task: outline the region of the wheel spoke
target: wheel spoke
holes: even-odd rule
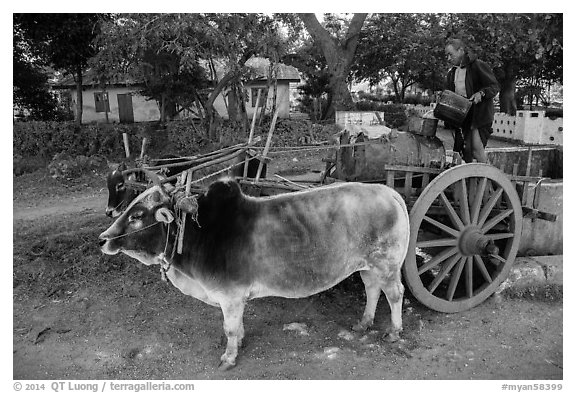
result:
[[[493,193],[488,201],[482,210],[480,217],[478,221],[478,226],[482,226],[488,217],[490,213],[496,204],[503,192],[503,188],[499,187],[497,191]]]
[[[460,210],[463,223],[467,225],[470,224],[470,214],[468,196],[468,192],[466,184],[466,179],[464,178],[459,181],[461,194],[460,206]]]
[[[425,241],[421,241],[416,243],[416,247],[420,248],[433,247],[445,247],[454,246],[458,243],[456,238],[445,238],[443,239],[438,239]]]
[[[498,240],[512,238],[514,237],[514,233],[511,233],[505,232],[503,233],[485,234],[486,237],[492,240]]]
[[[464,229],[464,225],[454,208],[448,199],[443,191],[439,193],[440,199],[444,206],[452,223],[460,230]]]
[[[496,265],[499,265],[499,263],[505,264],[508,261],[502,257],[498,255],[489,255],[490,261]],[[496,260],[497,262],[493,261]]]
[[[468,298],[472,298],[473,296],[473,258],[472,256],[468,256],[466,262],[466,287]]]
[[[451,256],[458,252],[458,247],[450,247],[435,256],[428,261],[419,268],[418,273],[420,275],[434,267]]]
[[[448,301],[452,301],[455,291],[461,275],[464,265],[466,261],[467,257],[462,256],[459,261],[455,271],[452,276],[449,286],[447,295],[447,299]]]
[[[491,229],[497,224],[513,213],[513,209],[509,209],[502,212],[494,217],[486,223],[484,225],[482,228],[482,233],[486,233],[487,232]]]
[[[443,265],[441,270],[438,274],[430,284],[427,289],[428,289],[430,293],[433,293],[442,281],[451,270],[459,259],[463,256],[459,254],[454,255]]]
[[[423,219],[424,220],[430,223],[449,234],[453,235],[454,237],[458,237],[460,233],[456,230],[445,225],[427,216],[424,216]]]
[[[472,224],[477,224],[479,215],[487,183],[487,178],[483,177],[481,181],[479,187],[477,187],[474,202],[471,209],[471,216],[472,214],[471,220]]]
[[[479,269],[486,281],[490,283],[492,282],[492,279],[485,266],[484,262],[480,256],[476,254],[475,256],[474,254],[474,258],[476,265]]]

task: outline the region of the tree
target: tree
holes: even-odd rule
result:
[[[347,83],[350,70],[358,44],[359,36],[363,24],[368,14],[364,13],[360,13],[354,14],[350,21],[345,33],[343,32],[344,28],[340,29],[340,36],[333,35],[326,28],[322,26],[314,14],[310,13],[302,13],[298,15],[306,27],[315,44],[319,47],[326,61],[329,81],[328,88],[328,106],[324,118],[330,118],[334,116],[336,110],[348,110],[353,108],[353,101]],[[329,19],[329,22],[334,22],[334,19]]]
[[[119,72],[141,77],[146,66],[144,60],[144,53],[169,54],[179,61],[179,70],[197,70],[200,65],[209,64],[214,60],[220,60],[225,66],[226,72],[219,80],[215,80],[212,91],[205,97],[201,97],[203,107],[206,113],[204,125],[209,139],[216,139],[220,119],[214,107],[214,101],[225,88],[237,85],[246,72],[245,63],[253,56],[268,53],[278,40],[276,28],[272,17],[262,14],[229,14],[128,14],[116,15],[114,20],[108,24],[99,40],[106,44],[97,57],[108,75]],[[194,94],[193,90],[202,87],[194,84],[189,86],[189,93],[199,98],[200,94]],[[176,68],[171,68],[170,74],[174,74]],[[243,99],[235,102],[244,103]]]
[[[36,13],[34,14],[14,14],[14,25],[18,27],[34,48],[34,52],[55,69],[74,75],[77,86],[78,97],[76,104],[76,122],[81,125],[82,117],[82,75],[90,58],[97,52],[92,40],[99,34],[99,22],[108,16],[101,14],[62,14]]]
[[[17,24],[14,25],[13,46],[13,101],[14,107],[27,113],[27,118],[34,120],[54,120],[57,116],[57,102],[54,96],[49,92],[48,76],[45,70],[46,66],[30,49],[30,44],[25,38],[22,32]]]
[[[357,60],[352,67],[354,75],[357,80],[367,80],[372,84],[376,84],[386,78],[390,78],[396,96],[399,102],[404,100],[406,89],[415,84],[419,84],[424,88],[439,90],[442,86],[444,74],[444,58],[443,39],[439,19],[433,14],[373,14],[368,20],[362,33],[357,51]]]

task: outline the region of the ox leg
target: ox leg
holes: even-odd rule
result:
[[[355,331],[364,331],[373,325],[376,309],[382,288],[382,282],[373,271],[361,271],[360,274],[365,287],[366,297],[366,306],[362,318],[357,324],[351,328]]]
[[[245,301],[239,301],[222,304],[221,305],[224,321],[224,329],[227,339],[227,344],[225,353],[221,357],[219,369],[223,371],[230,369],[235,366],[239,348],[242,342],[244,336],[243,315],[245,305]]]
[[[400,333],[402,330],[402,304],[404,291],[404,287],[401,281],[401,275],[399,270],[390,276],[382,285],[382,289],[385,294],[391,310],[391,319],[392,325],[388,332],[386,340],[390,342],[394,342],[400,339]]]

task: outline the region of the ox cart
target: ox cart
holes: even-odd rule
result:
[[[197,170],[209,168],[212,164],[229,163],[229,159],[248,152],[244,160],[258,160],[260,164],[256,176],[248,177],[246,172],[237,178],[245,193],[253,195],[270,195],[317,187],[329,187],[332,183],[353,181],[385,184],[399,192],[407,203],[410,219],[410,240],[408,253],[403,266],[404,280],[415,299],[433,310],[450,313],[466,310],[478,305],[494,293],[508,276],[519,249],[523,217],[541,218],[553,221],[555,217],[528,206],[527,195],[529,183],[540,183],[543,178],[519,175],[517,164],[510,174],[491,165],[478,163],[462,163],[456,154],[450,162],[442,143],[436,136],[423,131],[427,127],[423,124],[413,132],[393,132],[374,139],[367,138],[363,133],[353,135],[346,130],[339,134],[334,144],[284,149],[285,152],[326,149],[329,153],[325,159],[326,168],[318,182],[302,182],[279,177],[261,178],[262,165],[269,160],[271,128],[265,148],[251,144],[239,146],[196,158],[195,165],[179,177],[179,186],[189,194],[203,191],[203,187],[198,184],[225,172],[239,163],[234,163],[200,177],[194,175]],[[133,187],[146,187],[142,184],[131,183]]]

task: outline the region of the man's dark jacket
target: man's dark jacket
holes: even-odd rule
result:
[[[484,91],[484,96],[480,102],[472,106],[471,128],[478,128],[491,127],[493,122],[494,114],[494,108],[493,99],[498,93],[500,89],[497,81],[492,70],[488,64],[478,59],[473,55],[466,54],[464,60],[463,65],[466,69],[466,75],[465,82],[467,98],[470,98],[475,92]],[[455,66],[449,70],[446,81],[446,89],[455,91],[454,75],[457,67]]]

